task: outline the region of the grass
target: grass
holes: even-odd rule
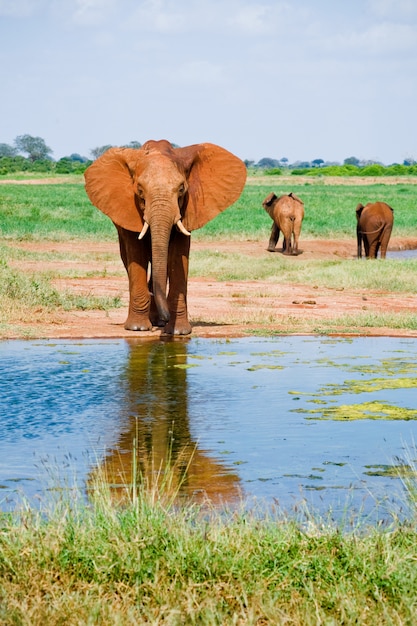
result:
[[[89,295],[79,295],[66,291],[62,292],[51,285],[51,277],[48,278],[45,274],[28,273],[11,269],[4,260],[0,260],[0,297],[1,301],[0,312],[0,323],[12,319],[17,322],[32,319],[35,311],[38,317],[58,309],[66,311],[73,310],[84,310],[93,309],[106,310],[120,306],[121,301],[119,297],[106,298]]]
[[[326,184],[319,181],[315,184],[300,182],[296,180],[282,180],[278,177],[270,177],[266,183],[253,179],[248,182],[242,195],[234,205],[196,233],[197,238],[215,238],[224,237],[236,239],[268,239],[271,221],[262,207],[262,201],[272,189],[278,196],[292,191],[303,200],[305,207],[305,216],[302,229],[302,237],[312,238],[316,237],[325,238],[356,237],[356,221],[355,208],[360,201],[364,204],[370,201],[382,200],[394,207],[394,235],[405,235],[415,231],[415,185],[410,183],[388,184],[355,184],[354,180],[348,184]]]
[[[249,257],[242,254],[206,251],[191,252],[190,275],[195,276],[202,276],[213,277],[220,281],[265,280],[275,283],[307,284],[314,286],[343,289],[347,288],[366,289],[413,293],[417,293],[417,260],[413,259],[402,261],[391,261],[387,259],[383,262],[375,262],[343,260],[304,261],[301,256],[295,265],[292,259],[288,259],[281,255],[272,255],[256,257]]]
[[[138,482],[136,494],[121,506],[115,506],[108,488],[98,479],[87,503],[77,492],[67,500],[63,494],[47,507],[36,510],[24,503],[20,512],[0,514],[0,623],[29,625],[65,623],[69,625],[88,624],[296,624],[305,626],[320,624],[412,624],[417,608],[415,590],[417,583],[417,536],[414,519],[404,523],[395,518],[386,526],[369,528],[346,516],[345,525],[317,517],[300,504],[291,516],[278,509],[260,512],[239,510],[219,512],[189,503],[177,508],[174,493],[157,492]]]
[[[80,239],[90,239],[112,240],[115,235],[115,230],[110,220],[93,207],[86,196],[83,185],[79,183],[64,183],[66,184],[24,185],[4,184],[0,185],[0,234],[4,239],[31,240],[47,239],[53,241]]]
[[[112,222],[91,205],[87,197],[80,177],[70,177],[51,184],[0,184],[0,257],[1,287],[0,323],[9,324],[45,316],[50,311],[93,308],[108,309],[120,305],[120,299],[96,298],[89,295],[80,296],[69,292],[62,293],[52,285],[52,278],[72,278],[108,275],[108,266],[117,256],[117,236]],[[395,208],[394,235],[412,236],[415,232],[414,184],[408,181],[395,184],[383,182],[359,184],[355,179],[332,184],[316,179],[309,181],[270,176],[249,179],[242,195],[235,204],[192,236],[197,241],[225,239],[260,241],[265,246],[272,222],[260,204],[271,188],[278,194],[294,191],[304,200],[306,209],[302,237],[350,238],[355,250],[355,204],[378,198],[386,200]],[[301,255],[295,263],[281,255],[263,255],[251,257],[233,252],[194,251],[191,247],[191,276],[206,276],[221,281],[265,280],[275,284],[293,283],[335,289],[356,289],[413,294],[417,293],[416,260],[370,263],[345,260],[310,261]],[[415,329],[416,322],[413,315],[390,315],[388,311],[383,320],[364,314],[355,318],[340,318],[314,328],[312,332],[329,332],[336,328],[353,330],[383,323],[390,327]],[[115,242],[115,254],[94,253],[86,249],[75,251],[60,251],[59,242],[87,240]],[[47,261],[55,273],[22,271],[25,261],[36,262]],[[49,250],[26,250],[12,244],[23,241],[53,242]],[[312,326],[300,321],[287,319],[287,331],[312,330]],[[257,323],[259,327],[271,323],[271,311],[260,311],[256,320],[236,320]],[[94,273],[88,269],[90,259],[102,261],[102,268]],[[62,263],[74,260],[74,269],[63,268]],[[125,272],[119,263],[118,275]],[[80,263],[86,266],[80,270]]]
[[[266,182],[262,179],[249,179],[241,196],[235,204],[193,235],[196,239],[215,238],[252,239],[265,239],[269,233],[271,220],[262,207],[262,200],[273,189],[278,195],[294,191],[305,203],[305,214],[302,237],[354,237],[356,225],[355,209],[358,203],[379,199],[384,200],[394,207],[395,217],[394,234],[404,235],[415,230],[415,185],[410,183],[386,184],[379,182],[375,184],[357,184],[351,179],[348,184],[332,184],[316,181],[306,183],[270,176]],[[77,239],[115,240],[115,230],[110,220],[91,205],[81,182],[34,185],[30,184],[0,184],[0,233],[3,238],[32,240],[45,239],[53,241]]]

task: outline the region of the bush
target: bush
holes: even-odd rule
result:
[[[364,176],[382,176],[386,174],[386,170],[390,168],[385,168],[384,166],[377,164],[373,164],[363,167],[360,171],[361,175]]]
[[[66,157],[64,157],[57,162],[55,166],[55,172],[58,174],[82,174],[91,163],[92,161],[84,162]]]
[[[22,156],[17,156],[13,157],[0,157],[0,174],[4,175],[6,174],[23,171],[27,169],[28,164],[28,160]]]

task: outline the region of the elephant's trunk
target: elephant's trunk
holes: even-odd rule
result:
[[[173,225],[171,216],[165,216],[158,210],[157,217],[149,219],[151,238],[152,260],[151,264],[152,270],[152,276],[153,294],[156,306],[159,314],[160,320],[166,323],[170,320],[170,315],[167,300],[167,277],[168,255],[170,238]]]

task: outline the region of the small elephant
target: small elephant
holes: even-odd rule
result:
[[[284,254],[290,255],[298,253],[298,245],[304,214],[304,203],[292,192],[287,195],[280,196],[279,199],[272,191],[264,200],[262,205],[273,221],[267,251],[274,252],[280,235],[281,230],[284,240],[282,249]]]
[[[191,333],[187,307],[187,285],[191,231],[201,227],[236,201],[242,192],[246,179],[246,166],[239,158],[217,145],[205,143],[175,149],[167,140],[154,141],[150,140],[139,149],[127,148],[111,148],[88,167],[85,173],[86,191],[92,203],[112,220],[118,232],[121,258],[128,274],[130,299],[128,315],[124,326],[126,330],[139,331],[151,330],[153,326],[163,326],[166,334],[185,335]]]
[[[367,203],[365,206],[360,203],[356,208],[357,228],[357,254],[358,258],[362,258],[362,241],[363,243],[366,257],[376,259],[380,248],[380,258],[386,258],[386,253],[393,226],[394,212],[392,208],[384,202]]]

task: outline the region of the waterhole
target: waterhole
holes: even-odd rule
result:
[[[291,336],[221,340],[195,338],[174,340],[5,341],[0,343],[0,410],[2,427],[0,441],[0,509],[11,510],[24,499],[36,505],[57,492],[79,490],[87,497],[97,475],[107,482],[115,499],[123,499],[140,479],[153,483],[164,476],[167,461],[171,469],[171,483],[183,499],[209,500],[216,505],[277,505],[289,511],[306,502],[313,509],[340,515],[347,511],[404,510],[417,463],[414,443],[417,433],[417,339],[403,338],[333,338]]]

